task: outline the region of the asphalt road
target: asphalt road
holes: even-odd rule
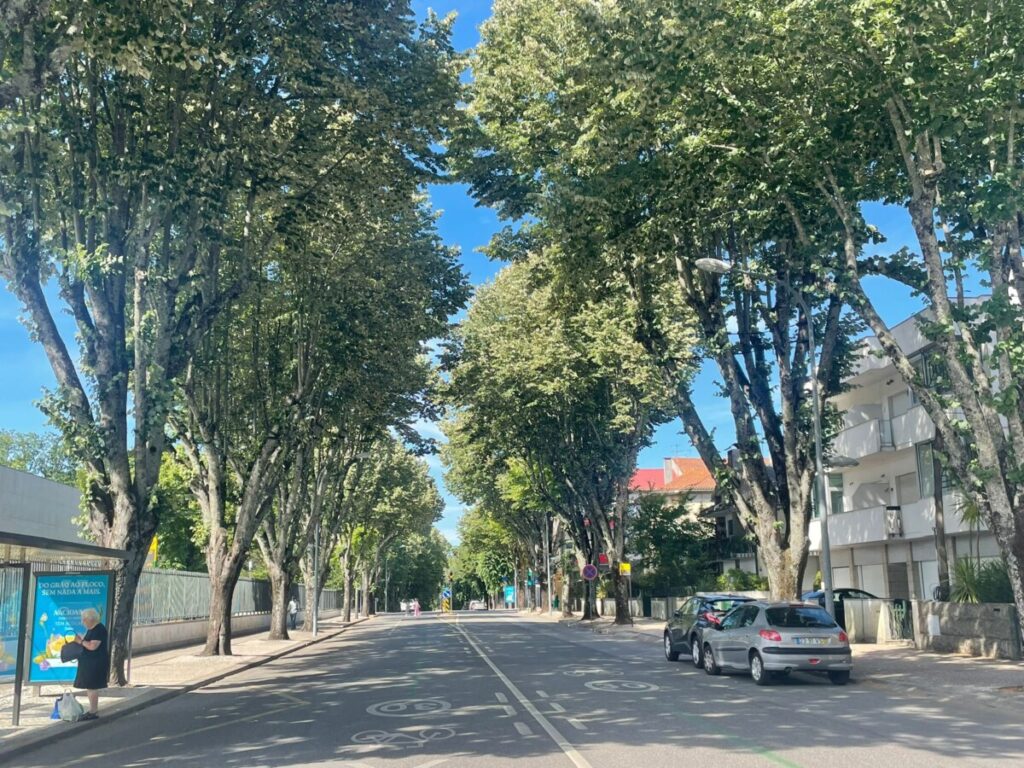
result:
[[[811,676],[796,676],[762,689],[743,676],[709,677],[687,662],[667,663],[657,643],[634,636],[601,636],[555,624],[498,613],[448,616],[380,617],[332,639],[214,685],[117,720],[16,759],[17,766],[192,766],[233,768],[339,766],[383,768],[485,768],[496,767],[659,768],[668,766],[854,768],[1024,765],[1024,732],[1020,714],[967,701],[938,703],[861,679],[843,688]]]

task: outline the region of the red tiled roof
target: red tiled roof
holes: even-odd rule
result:
[[[665,469],[636,469],[630,484],[630,490],[641,492],[675,492],[698,491],[713,491],[716,486],[714,478],[700,458],[672,458],[665,460],[670,464],[672,477],[666,484],[665,479]]]
[[[672,458],[674,477],[663,487],[667,491],[713,491],[716,486],[714,477],[708,470],[702,459],[696,458]]]
[[[629,490],[644,492],[660,491],[664,489],[665,485],[664,480],[664,471],[661,469],[637,469],[634,474],[630,482]]]

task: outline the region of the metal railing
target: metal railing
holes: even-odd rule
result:
[[[142,572],[135,600],[135,625],[141,625],[204,619],[209,617],[211,600],[209,575],[204,573],[158,569],[148,569]],[[270,582],[243,578],[238,581],[232,598],[232,615],[239,616],[270,613],[272,598]],[[338,610],[341,606],[343,598],[340,590],[330,590],[324,589],[320,598],[320,611]],[[294,585],[291,593],[304,609],[305,590]]]

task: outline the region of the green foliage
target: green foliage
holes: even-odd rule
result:
[[[464,513],[459,521],[458,527],[460,542],[452,553],[448,567],[453,576],[456,604],[460,605],[472,599],[481,599],[496,592],[504,584],[512,582],[514,571],[523,556],[523,543],[503,524],[480,508],[471,508]]]
[[[61,437],[52,433],[20,432],[9,430],[0,430],[0,464],[68,485],[77,486],[79,479],[78,463],[68,450]]]
[[[769,586],[767,578],[739,569],[730,569],[723,574],[719,575],[716,581],[716,588],[723,591],[730,591],[766,590]]]
[[[1001,560],[992,560],[985,562],[980,562],[971,558],[960,558],[955,565],[952,580],[951,600],[955,602],[968,603],[1014,603],[1014,597],[1008,571],[1005,562]]]
[[[410,533],[388,549],[385,555],[385,575],[388,586],[388,610],[398,610],[401,600],[416,598],[424,609],[430,610],[438,607],[436,602],[444,580],[450,545],[441,533],[435,528],[431,528],[427,533],[419,532]],[[383,611],[383,601],[378,608]]]
[[[206,571],[204,548],[206,536],[201,512],[189,485],[189,477],[180,462],[169,461],[162,464],[159,481],[155,491],[154,504],[158,507],[160,521],[156,535],[158,546],[155,567],[179,570]]]
[[[645,494],[640,497],[638,507],[629,517],[627,529],[627,551],[638,554],[639,560],[633,559],[633,583],[657,596],[668,596],[684,594],[706,581],[710,573],[713,555],[711,550],[713,527],[709,521],[695,517],[687,509],[685,500],[677,504],[667,504],[662,496]]]

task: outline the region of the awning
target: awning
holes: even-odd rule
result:
[[[129,553],[125,550],[97,546],[89,543],[52,539],[4,531],[0,530],[0,562],[17,563],[65,563],[72,561],[79,563],[85,561],[122,561],[129,559]]]

